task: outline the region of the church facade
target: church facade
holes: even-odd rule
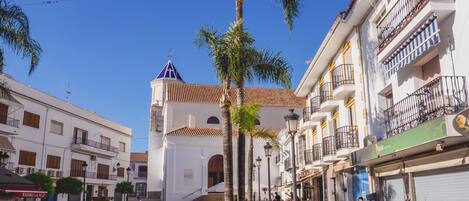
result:
[[[148,157],[148,198],[155,199],[178,201],[193,200],[199,197],[223,191],[223,156],[221,120],[219,101],[223,89],[218,86],[185,83],[172,61],[168,61],[158,75],[151,83],[152,91]],[[248,103],[256,103],[262,106],[258,126],[262,128],[279,131],[283,128],[285,123],[283,117],[287,113],[289,108],[294,108],[297,112],[304,107],[304,99],[296,97],[292,91],[283,89],[255,88],[246,88],[246,99]],[[254,181],[253,190],[256,196],[266,197],[267,195],[263,189],[267,187],[267,164],[263,148],[266,142],[260,139],[254,139],[254,157],[260,156],[263,160],[260,171],[261,189],[258,189],[257,167],[254,171]],[[270,166],[271,170],[271,184],[275,185],[281,181],[278,168],[272,158]],[[237,168],[237,163],[234,159],[234,180],[236,188]],[[238,152],[234,148],[233,152],[235,160]],[[236,148],[236,136],[233,140],[233,147]],[[234,90],[232,96],[236,95]]]

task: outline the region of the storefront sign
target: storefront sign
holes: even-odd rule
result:
[[[466,109],[456,115],[453,121],[453,126],[457,132],[458,132],[463,135],[468,136],[469,136],[469,124],[468,120],[469,116],[469,109]]]
[[[14,194],[14,197],[19,198],[45,198],[47,194],[47,192],[45,191],[32,191],[14,190],[5,190],[6,193],[10,193]]]

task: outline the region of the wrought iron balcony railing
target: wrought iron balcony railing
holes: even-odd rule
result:
[[[356,148],[359,146],[358,135],[358,130],[357,126],[342,126],[344,127],[337,128],[335,132],[336,136],[336,148],[337,150],[347,148]]]
[[[311,165],[313,160],[313,151],[312,149],[308,149],[304,151],[306,152],[304,154],[305,160],[305,165]]]
[[[322,144],[320,143],[316,143],[318,144],[314,144],[312,148],[313,160],[314,161],[322,160]]]
[[[323,83],[320,88],[320,102],[321,104],[325,102],[326,101],[331,100],[333,99],[333,95],[332,84],[331,82],[325,82],[327,83]]]
[[[87,170],[86,174],[86,178],[98,179],[109,180],[116,180],[117,176],[118,175],[112,175],[108,173],[104,173],[88,172]],[[83,170],[70,170],[70,176],[73,177],[77,177],[81,178],[84,177],[85,173]]]
[[[468,107],[467,100],[466,78],[462,76],[441,76],[436,78],[384,111],[384,121],[386,136],[389,137],[403,132],[410,129],[417,127],[423,123],[446,114],[453,114]]]
[[[319,112],[320,110],[320,96],[313,96],[310,100],[311,115],[312,114],[316,112]]]
[[[337,66],[333,69],[332,74],[333,84],[333,88],[335,89],[343,85],[350,84],[354,84],[354,75],[353,64],[344,64]]]
[[[336,154],[335,140],[335,136],[326,136],[328,137],[324,137],[322,141],[323,147],[323,156],[333,155]]]
[[[395,4],[385,15],[382,19],[377,26],[378,32],[379,50],[384,49],[391,40],[403,30],[406,26],[430,0],[398,0]]]
[[[74,137],[73,144],[81,144],[96,148],[108,151],[114,152],[118,152],[118,148],[107,144],[102,143],[85,138],[75,138]]]

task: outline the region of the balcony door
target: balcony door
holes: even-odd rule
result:
[[[100,139],[102,147],[102,148],[106,150],[110,150],[111,140],[109,137],[101,136],[101,141]]]
[[[75,143],[83,144],[87,144],[88,136],[88,132],[82,129],[76,128],[75,127],[74,132]]]
[[[97,178],[100,179],[109,179],[109,172],[110,168],[109,165],[102,164],[98,164],[97,173]]]
[[[0,103],[0,123],[5,124],[7,123],[8,111],[8,105],[7,105]]]

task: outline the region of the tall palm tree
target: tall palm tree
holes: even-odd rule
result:
[[[37,66],[39,61],[42,50],[38,42],[32,39],[30,35],[30,29],[29,22],[28,18],[21,8],[17,5],[11,4],[6,0],[0,0],[0,37],[4,44],[9,47],[17,54],[23,57],[30,57],[31,59],[29,69],[29,74],[33,73]],[[3,47],[0,47],[0,73],[3,73],[4,63],[4,51]]]
[[[238,131],[238,196],[239,200],[245,200],[245,141],[245,137],[241,131]],[[284,20],[288,26],[291,31],[293,27],[293,19],[297,17],[299,13],[300,3],[301,0],[280,0],[284,13]],[[243,12],[244,4],[244,0],[235,0],[236,16],[237,21],[241,22],[240,28],[243,29],[242,23],[244,20]],[[244,103],[244,81],[240,79],[240,82],[237,82],[237,105],[241,107]],[[251,173],[248,173],[248,177],[251,177],[251,180],[248,180],[248,193],[249,197],[248,200],[252,199],[252,167],[248,169]],[[239,68],[243,68],[240,65]]]
[[[242,38],[244,34],[240,36],[235,34],[239,34],[238,27],[241,25],[238,23],[234,23],[229,28],[228,32],[221,34],[215,31],[205,28],[199,30],[196,39],[196,44],[200,46],[207,46],[209,50],[209,54],[212,58],[214,65],[217,77],[221,83],[223,89],[223,93],[220,100],[220,105],[222,120],[223,141],[224,177],[224,201],[234,201],[233,178],[233,162],[232,127],[230,107],[231,107],[231,97],[230,90],[235,68],[233,62],[235,59],[237,52],[239,52],[238,47],[239,38]]]

